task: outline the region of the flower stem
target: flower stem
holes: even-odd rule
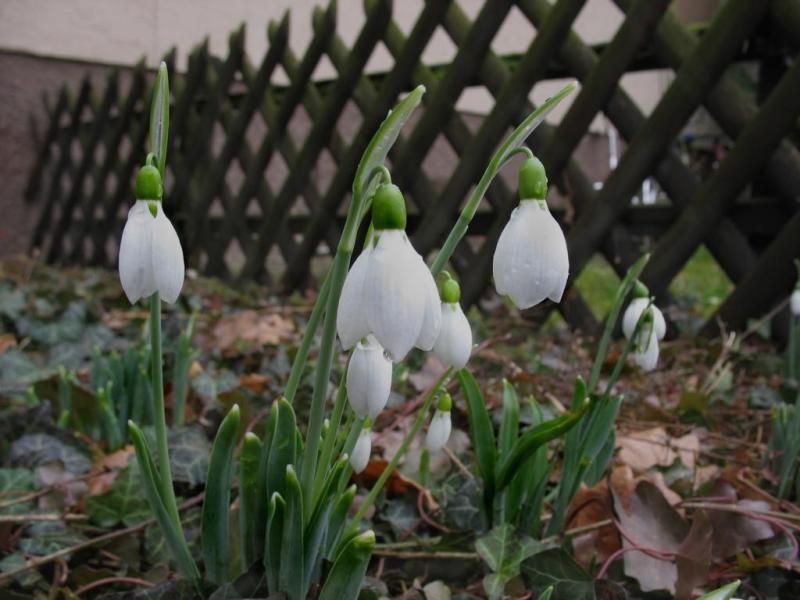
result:
[[[426,420],[434,399],[453,369],[449,367],[437,380],[430,389],[418,413],[414,423],[406,435],[397,451],[385,468],[365,499],[360,505],[358,510],[353,518],[346,534],[342,539],[347,539],[356,532],[361,521],[378,496],[387,480],[409,448],[412,441],[424,424]]]
[[[153,416],[157,446],[160,494],[170,516],[178,527],[180,522],[178,515],[171,474],[168,446],[163,387],[163,365],[161,335],[161,303],[159,291],[150,296],[150,325],[151,347],[151,377],[154,407]]]
[[[344,379],[340,384],[331,416],[330,423],[323,440],[319,463],[315,479],[314,488],[314,497],[313,501],[315,504],[322,490],[328,470],[331,464],[335,442],[346,403],[347,394]]]

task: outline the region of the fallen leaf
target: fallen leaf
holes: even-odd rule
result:
[[[712,538],[713,530],[711,522],[707,514],[703,511],[698,511],[694,516],[690,530],[678,549],[676,558],[677,576],[675,594],[677,600],[686,600],[692,597],[692,591],[707,581],[711,560]]]
[[[277,314],[267,314],[253,310],[245,310],[221,318],[213,329],[212,335],[214,339],[213,343],[226,356],[240,352],[259,348],[265,345],[275,345],[287,342],[291,339],[295,329],[293,322]]]
[[[91,496],[103,494],[109,490],[117,476],[120,470],[127,466],[131,457],[134,453],[134,449],[132,445],[128,445],[112,453],[104,455],[92,465],[92,473],[97,474],[88,480],[88,495]]]
[[[12,333],[2,333],[0,336],[0,354],[4,353],[7,349],[17,346],[17,341],[15,335]]]
[[[696,462],[696,457],[700,449],[700,442],[696,434],[690,433],[678,438],[672,438],[663,427],[657,427],[647,430],[634,432],[619,436],[617,440],[618,455],[617,460],[632,467],[635,471],[643,472],[653,467],[670,467],[678,457],[687,468],[694,469]]]
[[[259,394],[263,393],[266,390],[267,386],[271,379],[270,377],[256,373],[244,373],[240,375],[240,384],[254,393]]]
[[[613,511],[607,480],[604,479],[591,488],[581,487],[573,500],[568,513],[567,529],[589,526],[613,518]],[[614,525],[611,524],[572,538],[572,546],[575,559],[584,567],[588,567],[593,564],[600,564],[620,548],[621,544],[618,532]]]
[[[384,471],[389,462],[381,459],[371,459],[364,470],[360,473],[352,477],[352,480],[365,487],[371,488]],[[404,494],[409,488],[413,487],[412,482],[401,474],[395,469],[390,474],[384,486],[387,491],[397,494]]]
[[[734,512],[719,510],[711,510],[708,514],[714,529],[713,542],[713,557],[717,560],[722,560],[737,554],[754,543],[773,537],[775,533],[769,523]],[[767,502],[759,500],[739,499],[734,487],[725,481],[719,480],[714,488],[712,494],[718,497],[728,497],[730,504],[735,504],[741,508],[747,510],[765,511],[771,508]]]

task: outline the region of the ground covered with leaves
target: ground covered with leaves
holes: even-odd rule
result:
[[[421,461],[421,440],[417,439],[367,520],[379,537],[362,598],[485,598],[487,589],[505,588],[507,598],[534,598],[548,585],[555,585],[554,598],[687,598],[733,579],[743,580],[738,597],[800,598],[796,540],[800,517],[796,503],[776,498],[777,477],[769,441],[773,409],[794,392],[784,381],[784,357],[756,331],[715,341],[674,338],[664,343],[659,369],[648,375],[627,367],[617,387],[625,397],[617,424],[616,450],[606,473],[593,488],[580,488],[568,512],[564,531],[554,537],[484,522],[480,507],[480,483],[471,446],[465,405],[457,382],[452,383],[454,430],[445,452]],[[153,523],[130,445],[108,411],[113,391],[96,387],[97,370],[133,364],[123,381],[136,382],[137,356],[146,340],[147,310],[127,305],[114,272],[51,269],[26,258],[0,263],[0,595],[4,598],[189,598],[192,590],[175,583],[164,539]],[[271,403],[282,391],[314,297],[275,298],[256,286],[233,289],[217,281],[190,277],[177,307],[166,309],[164,331],[167,371],[176,360],[178,340],[193,312],[198,320],[182,425],[170,427],[172,471],[190,544],[197,553],[199,513],[213,434],[226,409],[238,402],[247,428],[259,434]],[[568,406],[575,377],[589,374],[597,341],[572,333],[554,318],[541,325],[494,299],[469,312],[477,345],[470,365],[497,426],[500,420],[504,378],[512,383],[521,399],[534,396],[548,417],[558,415]],[[356,479],[361,495],[377,479],[413,422],[423,393],[443,370],[434,359],[419,353],[395,368],[392,397],[375,425],[372,460]],[[299,422],[306,422],[314,355],[296,401]],[[249,573],[216,597],[237,598],[254,594]],[[552,479],[559,476],[560,444],[551,442]],[[173,384],[167,377],[167,410],[174,411]],[[610,371],[622,343],[614,343],[606,364]],[[345,366],[342,353],[336,378]],[[521,422],[531,419],[523,408]]]

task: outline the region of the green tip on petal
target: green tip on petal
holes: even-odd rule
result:
[[[384,184],[379,186],[373,197],[372,210],[372,223],[375,231],[394,229],[404,230],[406,226],[406,214],[405,201],[401,191],[395,184]]]
[[[163,191],[162,188],[162,183],[160,174],[157,167],[148,164],[142,167],[138,172],[135,185],[135,190],[136,198],[142,200],[161,200]]]
[[[367,416],[364,420],[362,425],[362,429],[366,430],[370,429],[373,423],[371,416]]]
[[[445,412],[450,412],[452,408],[452,398],[450,394],[445,391],[440,397],[438,403],[438,410]]]
[[[537,157],[531,157],[525,160],[519,172],[519,193],[521,199],[545,199],[547,192],[547,175],[543,164]]]
[[[443,282],[441,286],[440,293],[441,300],[446,303],[458,303],[460,300],[460,286],[457,281],[451,278]]]
[[[637,279],[634,285],[633,294],[633,298],[649,298],[649,290],[646,285],[641,282],[641,281]]]

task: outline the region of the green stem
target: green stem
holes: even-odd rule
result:
[[[330,290],[330,272],[325,278],[319,292],[307,324],[303,338],[292,365],[284,396],[290,404],[292,403],[299,385],[310,349],[326,304]]]
[[[346,403],[347,393],[344,378],[340,383],[330,421],[329,426],[324,436],[323,443],[320,455],[320,459],[314,483],[314,503],[315,505],[324,487],[325,478],[328,473],[333,455],[335,442],[338,434],[339,427]]]
[[[180,524],[172,481],[168,447],[167,431],[163,389],[163,366],[161,336],[161,307],[160,294],[156,291],[150,298],[151,369],[151,376],[154,407],[153,416],[157,446],[159,487],[162,499],[170,516],[175,523]]]
[[[426,421],[434,399],[444,382],[450,374],[452,369],[448,368],[438,379],[428,393],[413,425],[406,435],[396,453],[387,465],[363,502],[359,505],[359,509],[353,518],[347,532],[343,539],[348,539],[358,531],[359,524],[382,490],[385,483],[409,448],[412,441]]]

